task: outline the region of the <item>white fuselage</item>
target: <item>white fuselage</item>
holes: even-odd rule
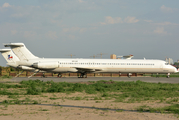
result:
[[[35,66],[34,63],[36,63],[38,64],[40,69],[49,72],[63,73],[74,72],[79,72],[79,70],[81,70],[86,69],[84,70],[90,73],[173,73],[177,72],[177,69],[164,61],[160,60],[153,60],[133,59],[56,59],[40,58],[36,58],[38,59],[33,59],[21,61],[20,60],[18,64],[21,65],[33,67]],[[40,64],[44,65],[42,66],[45,68],[40,68]],[[54,66],[54,68],[49,68],[52,66]],[[43,66],[45,65],[47,65],[47,66]],[[86,70],[90,69],[89,70],[89,71]]]

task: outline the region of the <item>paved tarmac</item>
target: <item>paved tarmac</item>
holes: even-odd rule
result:
[[[65,77],[61,78],[51,77],[44,78],[38,77],[26,78],[28,77],[19,77],[15,78],[15,77],[11,79],[2,80],[2,81],[0,79],[0,82],[15,82],[19,82],[23,80],[27,81],[28,80],[35,80],[40,79],[38,80],[43,80],[44,82],[53,80],[55,82],[81,82],[94,81],[105,80],[122,81],[136,81],[138,80],[146,82],[159,83],[159,82],[162,83],[179,83],[179,78],[177,77],[167,78],[161,77],[157,78],[153,77],[130,77],[132,78],[124,77],[91,77],[85,78],[69,77]]]

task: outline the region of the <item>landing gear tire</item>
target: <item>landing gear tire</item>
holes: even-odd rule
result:
[[[170,77],[170,73],[168,73],[167,76],[168,79]]]
[[[81,73],[80,77],[77,78],[87,78],[87,77],[86,73]]]
[[[128,76],[129,79],[131,77],[132,73],[128,73],[127,77]]]
[[[62,78],[62,75],[60,74],[59,73],[57,77],[59,78]]]
[[[45,73],[42,73],[44,74],[40,77],[42,78],[46,78]]]

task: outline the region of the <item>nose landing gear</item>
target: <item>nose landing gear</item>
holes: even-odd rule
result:
[[[170,73],[168,73],[167,76],[168,79],[170,77]]]

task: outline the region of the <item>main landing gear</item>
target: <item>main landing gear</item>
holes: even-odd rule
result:
[[[59,72],[58,74],[58,78],[62,78],[62,76]]]
[[[85,73],[81,73],[80,77],[77,78],[87,78],[87,74]]]
[[[156,77],[157,78],[159,78],[159,74],[157,72]]]
[[[45,78],[46,77],[44,72],[43,75],[41,77]]]
[[[127,75],[129,79],[131,77],[132,73],[129,73]]]

